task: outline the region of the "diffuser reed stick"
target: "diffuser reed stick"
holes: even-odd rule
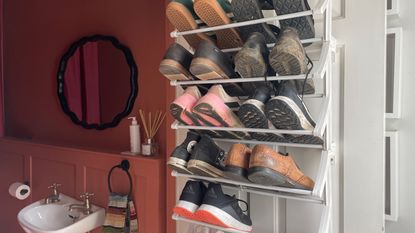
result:
[[[145,114],[146,115],[140,108],[139,112],[141,119],[142,123],[144,126],[145,131],[147,139],[153,139],[156,134],[158,131],[166,115],[166,113],[162,113],[164,112],[158,110],[153,114],[152,112],[148,112],[148,119],[145,118]]]

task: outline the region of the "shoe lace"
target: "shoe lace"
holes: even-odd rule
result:
[[[312,68],[313,70],[314,65],[312,61],[309,57],[307,53],[305,54],[308,61],[307,66],[311,65],[309,66],[311,67],[309,67],[307,72],[303,83],[302,90],[301,99],[303,100],[305,88],[306,83],[310,73],[311,73]]]
[[[240,213],[240,214],[245,213],[247,213],[249,209],[248,204],[246,201],[239,199],[238,200],[234,194],[232,197],[232,198],[233,199],[228,202],[235,207],[236,211]],[[239,202],[241,202],[245,204],[245,209],[242,209],[239,204]]]

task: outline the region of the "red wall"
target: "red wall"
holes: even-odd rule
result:
[[[61,110],[57,95],[57,84],[56,75],[61,55],[66,51],[71,43],[83,36],[95,34],[108,34],[116,37],[131,49],[139,69],[139,93],[132,115],[137,115],[138,109],[168,111],[168,106],[174,97],[174,90],[158,72],[158,66],[167,46],[172,41],[166,33],[171,30],[164,15],[166,0],[157,1],[145,0],[125,0],[121,1],[105,0],[49,0],[37,1],[23,0],[19,1],[9,0],[0,0],[0,4],[4,1],[3,17],[4,23],[0,27],[4,27],[0,32],[4,34],[4,50],[1,54],[4,59],[4,66],[0,68],[3,73],[4,91],[4,108],[0,97],[0,109],[4,110],[5,118],[4,128],[6,136],[54,145],[65,145],[58,150],[51,150],[47,145],[36,149],[36,158],[43,158],[35,161],[30,153],[31,147],[22,146],[28,150],[24,152],[9,140],[1,141],[0,146],[0,159],[7,162],[0,169],[2,173],[6,171],[9,175],[2,178],[0,186],[4,189],[6,184],[31,177],[35,198],[43,196],[43,186],[52,181],[33,170],[37,166],[37,172],[51,168],[54,172],[59,165],[49,165],[54,159],[60,163],[75,163],[77,171],[81,168],[99,161],[102,173],[88,181],[90,176],[83,176],[83,182],[76,182],[79,177],[74,178],[75,188],[68,184],[64,190],[74,195],[89,188],[88,184],[102,181],[103,172],[122,158],[118,153],[129,148],[128,121],[124,119],[118,127],[102,131],[88,130],[73,124]],[[169,172],[165,172],[158,178],[162,185],[156,190],[142,189],[143,195],[157,193],[164,196],[162,200],[148,198],[145,204],[153,204],[159,209],[153,210],[162,215],[156,218],[163,222],[156,226],[156,232],[146,227],[142,232],[147,233],[164,232],[175,233],[175,225],[171,218],[171,209],[175,201],[175,183]],[[173,131],[169,127],[173,119],[168,116],[157,137],[161,147],[162,156],[157,159],[165,171],[165,158],[169,156],[175,144]],[[7,201],[10,208],[2,208],[9,214],[0,216],[3,223],[15,221],[16,212],[28,202],[11,201],[5,192],[0,190],[0,202]],[[93,187],[95,193],[106,195],[106,184],[98,187]],[[9,224],[8,232],[18,232],[19,226]],[[150,172],[143,165],[138,165],[139,172]],[[54,179],[65,179],[66,175],[54,174]],[[136,205],[143,205],[143,200],[139,197]],[[80,151],[75,149],[80,147],[92,149]],[[137,175],[136,183],[140,183],[141,175]],[[97,153],[97,150],[115,153]],[[149,213],[139,213],[144,217]],[[0,136],[3,125],[0,124]],[[148,216],[155,216],[153,211]],[[99,199],[100,204],[105,199]]]
[[[111,0],[50,0],[36,1],[24,0],[20,1],[4,0],[4,61],[5,107],[6,135],[21,138],[26,138],[43,142],[99,148],[121,151],[129,148],[128,120],[123,120],[118,127],[102,131],[92,130],[86,130],[72,123],[69,117],[62,112],[57,96],[57,85],[56,76],[60,58],[68,48],[70,44],[83,36],[94,34],[108,34],[116,37],[131,49],[139,69],[139,93],[135,107],[131,115],[137,115],[139,107],[147,110],[166,109],[166,83],[163,77],[158,73],[158,65],[165,52],[165,32],[164,1],[134,0],[115,1]],[[166,137],[166,128],[162,128],[158,140],[163,142]]]

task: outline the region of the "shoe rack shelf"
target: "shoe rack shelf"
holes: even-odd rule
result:
[[[235,83],[258,82],[270,81],[291,80],[299,80],[307,78],[306,77],[305,73],[300,75],[279,76],[265,77],[242,78],[232,79],[225,79],[205,80],[201,80],[179,81],[175,80],[170,82],[170,86],[192,85],[205,84],[216,84]],[[313,67],[308,76],[308,79],[314,79],[323,78],[327,70],[327,65],[330,52],[332,47],[329,41],[324,41],[326,42],[322,42],[320,56],[318,60],[317,65]]]
[[[325,202],[324,195],[324,191],[326,186],[327,180],[327,176],[330,163],[330,158],[328,151],[323,150],[321,154],[320,162],[317,177],[316,175],[315,184],[313,190],[298,189],[294,188],[289,188],[278,186],[268,186],[252,183],[248,181],[247,182],[243,182],[232,180],[225,178],[217,178],[195,175],[183,174],[176,171],[172,171],[172,176],[177,177],[184,177],[195,180],[199,180],[217,183],[219,183],[224,186],[247,192],[270,196],[277,196],[289,199],[293,199],[324,204]]]
[[[241,231],[239,231],[235,229],[229,228],[225,228],[207,223],[189,219],[181,217],[177,214],[173,214],[172,217],[173,220],[183,222],[194,224],[207,227],[210,229],[213,229],[218,230],[223,232],[236,233],[245,233],[247,232]],[[328,232],[329,226],[330,212],[329,208],[326,206],[324,206],[323,209],[320,220],[319,229],[318,233],[324,233]],[[251,232],[255,232],[254,230]]]
[[[322,94],[304,95],[304,98],[320,98],[321,102],[316,120],[316,125],[313,130],[292,130],[270,129],[217,127],[205,126],[190,126],[181,124],[176,121],[171,125],[171,129],[186,129],[243,132],[270,133],[296,135],[311,135],[323,138],[324,144],[305,144],[286,142],[270,142],[221,138],[215,138],[216,141],[234,143],[257,144],[268,144],[274,146],[309,148],[321,150],[319,163],[313,190],[308,190],[274,186],[268,186],[252,183],[248,181],[243,182],[222,178],[216,178],[185,174],[173,171],[171,176],[218,183],[231,189],[252,193],[314,203],[322,206],[322,209],[318,233],[326,233],[331,232],[332,198],[332,188],[331,165],[334,156],[332,152],[334,145],[331,140],[332,116],[332,99],[331,95],[332,89],[332,60],[336,45],[336,40],[331,34],[332,14],[331,10],[332,6],[332,0],[319,0],[312,10],[241,22],[180,32],[176,30],[169,35],[174,38],[187,35],[210,32],[269,22],[275,22],[281,20],[311,15],[315,17],[323,16],[323,33],[321,37],[312,38],[300,41],[304,44],[314,44],[306,48],[307,52],[316,52],[318,60],[313,60],[314,66],[307,78],[312,79],[321,79],[323,84]],[[292,75],[288,76],[258,77],[249,78],[202,80],[170,81],[170,86],[236,83],[256,82],[305,79],[307,75]],[[173,220],[192,223],[227,232],[242,232],[232,229],[226,229],[216,226],[173,215]],[[242,48],[222,49],[223,52],[236,52]],[[275,44],[267,44],[271,49]]]

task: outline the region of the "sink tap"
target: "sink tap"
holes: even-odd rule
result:
[[[52,189],[53,189],[52,191],[52,195],[46,198],[45,199],[45,204],[55,203],[60,201],[59,197],[59,193],[58,188],[59,186],[60,188],[61,184],[53,183],[52,185],[47,188]]]
[[[92,210],[90,202],[89,197],[94,196],[94,193],[89,193],[87,192],[79,196],[84,200],[84,203],[82,204],[71,204],[69,207],[69,211],[78,210],[82,212],[83,214],[88,215],[92,213]]]

